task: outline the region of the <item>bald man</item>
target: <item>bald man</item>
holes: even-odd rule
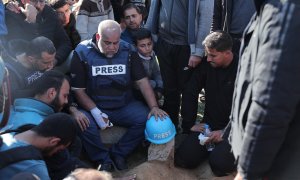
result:
[[[71,68],[71,83],[75,96],[80,107],[89,119],[89,124],[85,124],[86,130],[80,134],[83,144],[83,146],[87,153],[89,158],[94,162],[101,165],[100,170],[113,171],[112,163],[114,163],[117,169],[122,170],[127,168],[125,159],[129,153],[133,151],[138,144],[144,139],[144,134],[145,124],[147,120],[151,115],[163,117],[167,113],[159,109],[152,89],[148,80],[141,61],[131,58],[132,48],[130,44],[124,41],[120,40],[121,30],[120,25],[116,22],[112,20],[106,20],[99,23],[98,31],[93,39],[84,41],[77,46],[74,53]],[[101,141],[99,134],[99,129],[103,130],[111,125],[110,121],[115,125],[127,127],[127,133],[122,137],[118,143],[114,145],[109,149],[105,148]],[[134,82],[139,86],[147,102],[148,107],[133,98],[131,90]]]

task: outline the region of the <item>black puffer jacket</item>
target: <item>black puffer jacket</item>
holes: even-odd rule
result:
[[[213,18],[212,22],[211,31],[222,30],[229,32],[229,28],[231,24],[232,12],[233,0],[215,0],[214,3],[214,11]]]

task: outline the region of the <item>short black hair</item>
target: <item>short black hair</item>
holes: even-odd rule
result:
[[[29,48],[29,43],[31,42],[21,39],[13,39],[9,41],[8,41],[7,45],[8,53],[14,57],[15,57],[23,53],[26,53],[27,51],[28,46]]]
[[[129,3],[125,5],[124,5],[122,9],[122,15],[123,19],[125,16],[124,15],[126,10],[134,8],[135,9],[137,9],[135,10],[139,13],[137,14],[142,14],[142,12],[140,8],[134,4],[133,3]]]
[[[30,41],[29,45],[28,43],[28,48],[26,48],[26,55],[28,56],[39,57],[40,59],[42,52],[47,52],[49,54],[54,54],[56,51],[56,49],[52,41],[49,39],[43,36],[39,36]]]
[[[33,89],[34,95],[41,95],[45,93],[49,88],[53,88],[58,92],[59,92],[64,81],[65,80],[69,81],[68,80],[68,78],[62,73],[58,71],[52,70],[48,71],[46,71],[42,76],[32,83],[31,88]]]
[[[137,41],[140,40],[144,39],[149,38],[152,40],[152,36],[150,31],[149,30],[144,28],[142,28],[138,29],[137,31],[135,31],[132,33],[133,37],[133,41],[135,45],[137,45]]]
[[[223,52],[221,51],[231,50],[233,45],[232,39],[230,35],[227,32],[223,31],[217,31],[210,33],[205,39],[202,44],[207,48],[212,49],[216,49],[216,51]]]
[[[43,120],[40,124],[32,128],[31,130],[38,134],[39,136],[46,137],[56,137],[61,139],[60,144],[66,145],[73,141],[75,139],[77,131],[77,125],[74,119],[69,115],[65,113],[57,113],[50,115]]]
[[[49,3],[49,4],[53,9],[57,10],[57,9],[62,7],[66,5],[67,4],[68,4],[66,0],[50,0]]]

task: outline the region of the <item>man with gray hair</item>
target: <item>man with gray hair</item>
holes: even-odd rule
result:
[[[136,59],[131,58],[132,49],[130,44],[124,41],[120,40],[121,30],[120,26],[116,21],[110,20],[106,20],[99,23],[98,31],[93,39],[84,41],[77,46],[74,53],[71,66],[71,85],[78,103],[82,110],[89,119],[90,123],[86,130],[81,133],[81,137],[83,146],[91,160],[96,163],[101,164],[100,170],[111,171],[113,161],[119,171],[127,168],[125,159],[129,153],[133,151],[138,144],[143,140],[146,120],[152,115],[163,117],[167,114],[159,109],[152,89],[150,85],[142,63]],[[110,121],[116,125],[127,127],[128,129],[125,135],[120,139],[118,143],[112,146],[109,150],[105,148],[101,141],[98,130],[103,129],[111,125]],[[132,95],[132,86],[133,82],[137,83],[148,105],[148,108],[141,102],[135,100]]]

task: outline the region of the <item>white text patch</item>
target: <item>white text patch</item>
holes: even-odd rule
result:
[[[112,65],[96,66],[92,66],[92,74],[93,76],[102,75],[113,75],[126,74],[126,65],[120,64],[116,65]]]

